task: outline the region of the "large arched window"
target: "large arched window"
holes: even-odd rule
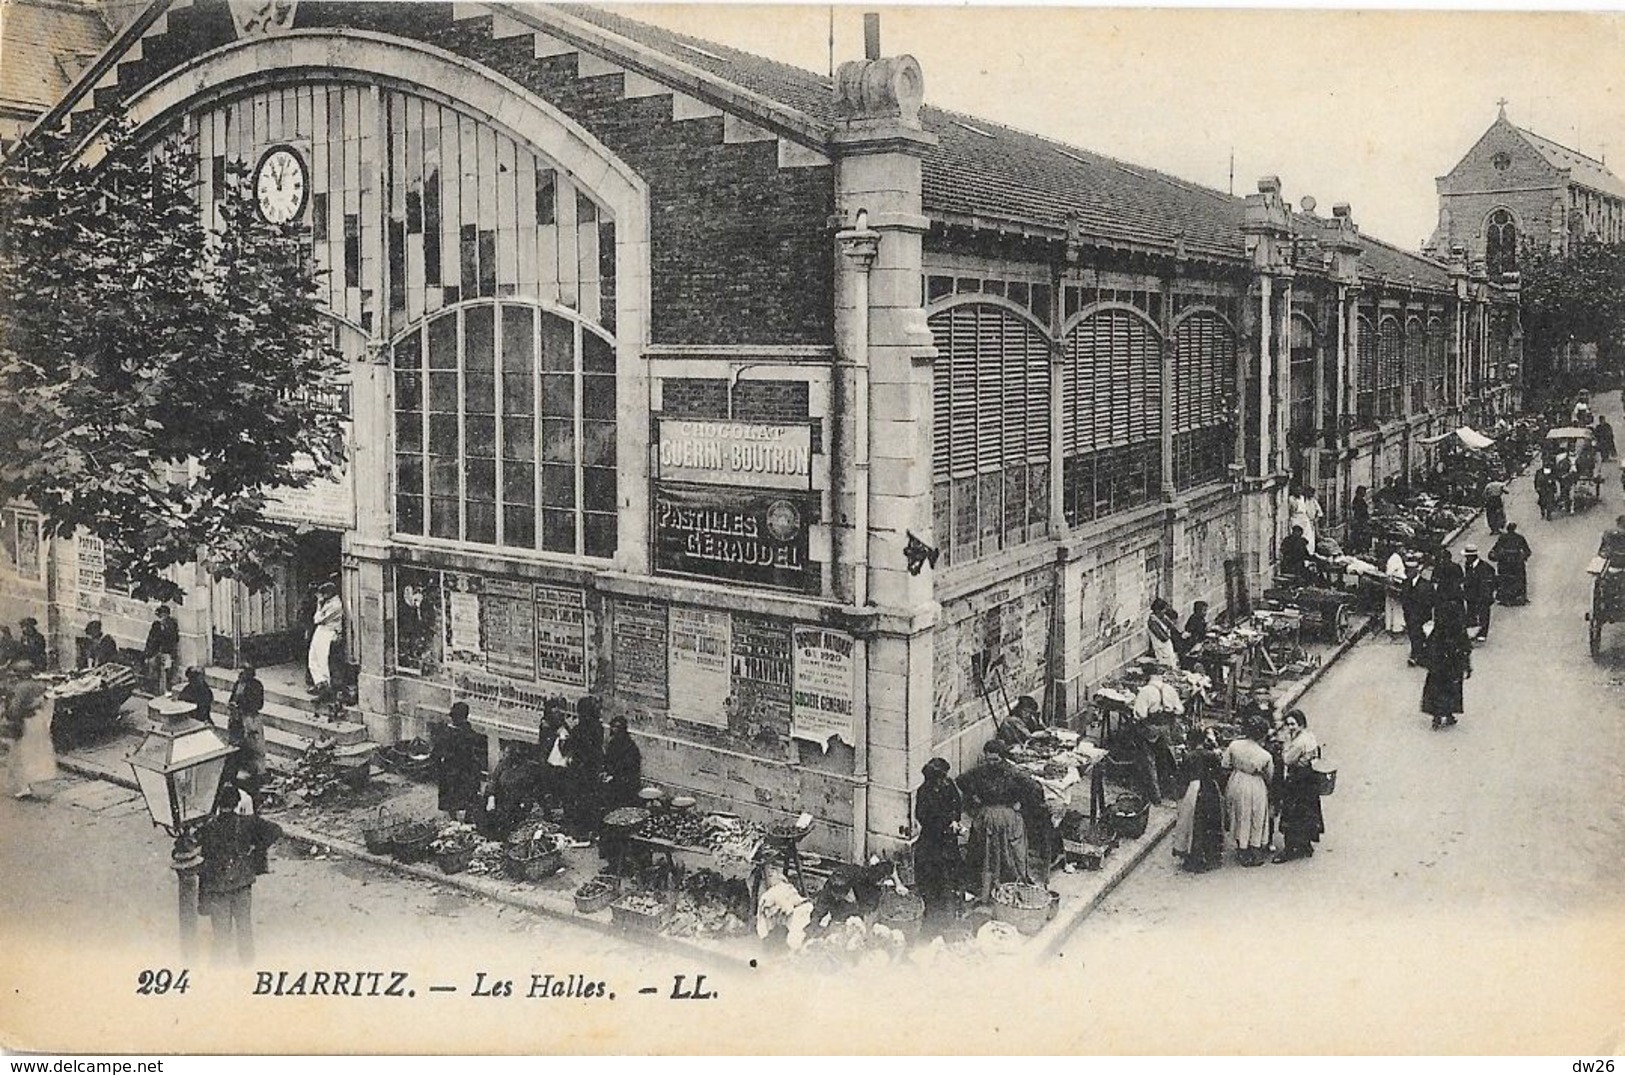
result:
[[[1064,343],[1066,367],[1062,389],[1064,469],[1063,473],[1064,509],[1069,524],[1075,525],[1146,502],[1159,489],[1161,466],[1161,337],[1151,323],[1136,310],[1108,306],[1086,315],[1068,332]]]
[[[396,469],[395,526],[397,533],[476,544],[603,558],[613,557],[617,536],[615,345],[602,331],[570,313],[517,302],[481,302],[452,308],[397,338],[393,350]]]
[[[1289,420],[1289,442],[1295,446],[1301,447],[1309,445],[1314,435],[1317,396],[1315,367],[1316,347],[1316,333],[1312,322],[1302,313],[1294,312],[1290,321]]]
[[[1358,345],[1356,359],[1356,411],[1361,425],[1371,425],[1377,418],[1378,380],[1378,339],[1375,327],[1369,318],[1362,314],[1358,316]]]
[[[1049,508],[1049,341],[1025,316],[995,303],[971,302],[951,307],[929,318],[938,353],[934,368],[933,485],[936,541],[951,563],[962,563],[1046,534]]]
[[[1426,378],[1423,326],[1421,319],[1413,316],[1406,320],[1404,345],[1405,359],[1404,377],[1412,411],[1419,412],[1425,409],[1424,395]]]
[[[1236,362],[1235,333],[1229,324],[1213,311],[1196,310],[1180,318],[1175,329],[1174,404],[1174,475],[1176,486],[1182,489],[1224,477],[1234,454],[1234,435],[1229,408],[1235,392]]]
[[[1435,316],[1429,318],[1427,325],[1427,357],[1429,393],[1430,405],[1441,406],[1446,402],[1446,386],[1448,367],[1447,342],[1442,319]]]
[[[1382,318],[1379,325],[1378,344],[1378,419],[1386,419],[1398,416],[1402,410],[1402,388],[1404,369],[1403,330],[1398,318],[1390,315]]]
[[[1516,224],[1510,212],[1505,209],[1497,209],[1487,218],[1485,231],[1487,268],[1492,277],[1516,270],[1518,237]]]

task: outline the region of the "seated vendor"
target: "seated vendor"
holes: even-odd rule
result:
[[[1025,695],[1020,698],[1007,716],[997,724],[996,736],[1011,746],[1018,745],[1025,742],[1035,733],[1042,730],[1044,726],[1036,701],[1029,695]]]
[[[84,635],[78,639],[81,668],[93,668],[116,661],[118,652],[117,643],[112,637],[104,633],[101,621],[93,620],[86,624]]]
[[[756,931],[765,948],[773,949],[781,945],[792,951],[799,951],[806,943],[808,929],[813,919],[814,904],[789,882],[782,866],[776,863],[770,863],[765,867],[761,890],[756,907]]]
[[[1311,551],[1301,526],[1294,525],[1287,537],[1282,540],[1279,550],[1279,570],[1282,575],[1302,579],[1310,576]]]

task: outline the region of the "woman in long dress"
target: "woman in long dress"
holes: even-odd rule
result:
[[[1425,663],[1427,674],[1422,691],[1421,708],[1432,717],[1432,727],[1436,729],[1457,724],[1457,715],[1464,711],[1463,680],[1471,675],[1472,643],[1467,631],[1465,607],[1459,592],[1446,597],[1442,592],[1435,607],[1432,632],[1428,640]]]
[[[1188,737],[1185,765],[1187,781],[1184,795],[1179,804],[1174,832],[1173,854],[1181,859],[1185,871],[1204,872],[1221,865],[1224,841],[1222,795],[1219,784],[1220,753],[1211,733],[1196,729]]]
[[[1301,527],[1310,553],[1314,554],[1317,548],[1318,524],[1324,513],[1312,488],[1304,486],[1295,488],[1288,497],[1288,531],[1294,526]]]
[[[1266,860],[1270,837],[1270,808],[1268,786],[1273,773],[1273,758],[1260,742],[1267,733],[1267,727],[1250,721],[1243,736],[1233,741],[1223,752],[1221,765],[1230,773],[1224,796],[1227,827],[1238,851],[1238,859],[1243,866],[1259,866]]]
[[[37,797],[33,785],[53,779],[56,775],[56,759],[51,737],[51,724],[54,714],[54,699],[38,682],[21,677],[12,688],[6,701],[10,709],[9,719],[18,736],[14,743],[8,772],[8,789],[15,798],[24,799]],[[18,669],[22,676],[32,675],[32,664],[27,664],[26,671]]]
[[[1319,779],[1311,764],[1319,754],[1319,744],[1314,734],[1307,729],[1307,718],[1301,709],[1292,709],[1286,715],[1284,723],[1285,735],[1281,757],[1284,772],[1280,798],[1280,826],[1283,838],[1283,850],[1272,859],[1277,864],[1314,855],[1313,845],[1325,831],[1319,792]]]
[[[1490,559],[1495,562],[1498,571],[1499,601],[1506,605],[1524,605],[1528,603],[1526,563],[1532,554],[1527,541],[1517,530],[1517,523],[1507,523],[1505,532],[1499,537],[1490,553]]]
[[[313,617],[314,627],[307,656],[308,669],[316,696],[323,699],[332,691],[331,650],[338,637],[344,608],[333,583],[324,583],[318,590],[318,604]]]
[[[1500,534],[1506,525],[1506,519],[1503,483],[1496,481],[1487,482],[1484,488],[1484,507],[1486,522],[1492,534]]]
[[[958,839],[959,826],[963,808],[963,797],[950,775],[950,765],[944,758],[931,758],[922,770],[924,781],[915,793],[915,815],[920,827],[914,853],[916,887],[925,903],[927,916],[939,924],[951,921],[960,901],[964,867]]]

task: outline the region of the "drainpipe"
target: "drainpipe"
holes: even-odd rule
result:
[[[870,274],[877,256],[880,234],[868,227],[866,210],[858,209],[853,226],[836,235],[841,254],[848,262],[844,325],[838,335],[835,386],[836,447],[844,454],[850,438],[850,457],[838,459],[834,472],[839,478],[836,512],[846,500],[852,505],[849,519],[836,519],[836,596],[848,606],[860,609],[869,604],[869,500],[871,415],[869,406]],[[868,646],[865,638],[854,638],[854,823],[852,841],[852,861],[863,862],[867,854],[869,769]]]

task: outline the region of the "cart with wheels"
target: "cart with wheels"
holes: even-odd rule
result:
[[[1573,479],[1571,495],[1571,511],[1577,512],[1589,509],[1600,501],[1602,484],[1600,477],[1593,475],[1589,476],[1578,476]]]
[[[1625,557],[1606,557],[1598,556],[1587,569],[1594,576],[1591,607],[1587,614],[1589,651],[1593,659],[1600,659],[1602,650],[1603,628],[1610,624],[1625,623]]]
[[[104,737],[117,727],[121,707],[139,685],[136,672],[123,664],[106,664],[68,676],[54,675],[41,677],[52,682],[51,692],[55,700],[51,730],[53,742],[57,749],[70,749],[89,741]]]

